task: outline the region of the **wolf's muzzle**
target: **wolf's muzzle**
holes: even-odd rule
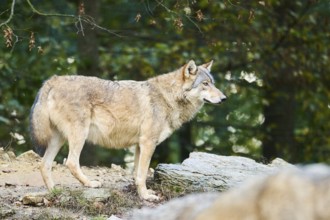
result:
[[[205,99],[203,99],[205,103],[215,104],[216,105],[221,103],[227,100],[227,97],[223,97],[225,98],[222,98],[218,101],[220,102],[212,102],[204,98]]]

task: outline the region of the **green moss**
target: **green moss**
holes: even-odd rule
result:
[[[173,198],[180,197],[184,195],[188,192],[189,189],[178,186],[171,185],[165,184],[154,183],[151,187],[157,191],[160,191],[161,193],[165,198],[165,200],[169,200]]]
[[[94,217],[90,220],[106,220],[109,218],[105,216],[96,216],[98,217]]]
[[[39,216],[33,218],[33,219],[38,220],[73,220],[76,218],[65,216],[65,214],[59,215],[54,215],[54,213],[47,211],[46,212],[42,212]],[[30,217],[29,219],[31,219]]]
[[[50,194],[51,197],[55,197],[62,194],[64,191],[64,189],[62,188],[53,188],[50,193]]]
[[[108,211],[106,211],[106,214],[110,215],[115,214],[122,214],[134,208],[140,208],[142,205],[141,201],[137,195],[136,193],[127,191],[113,190],[110,196],[105,203],[104,209]]]

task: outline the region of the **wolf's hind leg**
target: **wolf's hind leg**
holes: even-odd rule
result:
[[[40,169],[44,182],[48,189],[48,190],[52,190],[54,187],[54,183],[51,175],[52,165],[53,162],[56,156],[64,143],[64,139],[63,138],[59,133],[55,132],[54,132],[50,140],[44,155],[41,162]]]
[[[79,161],[80,155],[86,139],[84,135],[80,136],[74,135],[70,137],[69,138],[69,154],[67,160],[66,165],[69,169],[74,177],[78,179],[84,186],[95,188],[101,186],[101,183],[97,181],[90,181],[83,173],[80,167],[80,163]]]

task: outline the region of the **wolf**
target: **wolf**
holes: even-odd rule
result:
[[[163,141],[184,123],[192,119],[205,103],[217,104],[226,100],[226,96],[214,86],[214,79],[210,72],[213,61],[197,66],[192,59],[177,70],[151,78],[145,81],[122,80],[118,81],[103,80],[99,78],[74,75],[75,76],[54,76],[44,82],[36,97],[30,113],[30,131],[32,140],[36,148],[43,149],[44,153],[40,167],[41,174],[45,184],[50,191],[55,187],[51,176],[52,162],[66,140],[69,146],[69,151],[66,164],[73,176],[77,178],[85,187],[100,187],[101,183],[97,181],[91,181],[82,173],[79,160],[82,149],[86,141],[110,148],[124,148],[136,145],[134,165],[134,177],[140,199],[152,201],[160,199],[154,192],[146,187],[146,180],[151,158],[157,145]]]

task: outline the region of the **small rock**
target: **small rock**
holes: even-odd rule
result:
[[[116,217],[118,216],[112,215],[106,220],[121,220],[123,219]]]
[[[52,204],[48,199],[44,198],[43,199],[43,204],[47,207],[48,207]]]
[[[122,171],[124,169],[120,166],[115,164],[111,164],[111,169],[118,171]]]
[[[30,150],[28,151],[23,153],[17,157],[18,160],[25,161],[29,161],[31,162],[36,160],[40,160],[41,159],[39,155],[32,150]]]
[[[105,201],[111,194],[109,189],[104,189],[98,188],[100,189],[94,188],[89,188],[83,191],[83,197],[89,201]]]
[[[24,205],[39,206],[41,205],[39,204],[44,204],[44,199],[46,195],[45,194],[35,193],[31,193],[33,194],[28,194],[23,197],[22,201]]]

